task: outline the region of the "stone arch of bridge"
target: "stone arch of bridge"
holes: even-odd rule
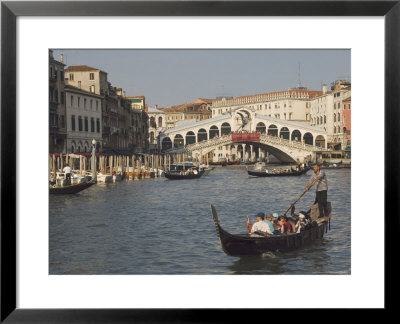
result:
[[[254,148],[260,148],[272,154],[273,155],[282,162],[289,163],[295,163],[298,161],[288,153],[281,149],[272,145],[270,145],[258,142],[227,142],[223,144],[222,145],[237,145],[238,149],[238,151],[242,152],[242,154],[244,154],[246,147],[252,144]],[[222,146],[221,145],[221,144],[213,146],[201,149],[201,155],[205,155],[215,150],[218,146]]]

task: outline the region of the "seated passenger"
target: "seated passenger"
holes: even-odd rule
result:
[[[251,228],[251,230],[249,227],[250,223],[248,219],[248,230],[250,229],[250,234],[252,234],[257,231],[266,233],[271,234],[273,234],[272,233],[268,225],[263,221],[264,219],[264,215],[261,211],[260,213],[256,214],[256,218],[257,222],[252,225]]]
[[[272,222],[274,229],[273,234],[280,234],[280,226],[278,221],[278,217],[279,217],[278,213],[273,213],[272,218]]]
[[[283,216],[282,215],[279,219],[280,229],[281,233],[285,233],[286,234],[292,232],[291,226],[287,219],[287,217]]]
[[[301,213],[299,215],[299,219],[296,225],[295,226],[294,232],[299,233],[305,228],[306,224],[305,219],[305,215]]]
[[[271,214],[273,213],[266,213],[266,218],[265,222],[269,227],[271,231],[272,234],[274,231],[274,226],[272,222],[273,215]]]

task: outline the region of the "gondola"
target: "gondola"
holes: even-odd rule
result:
[[[309,167],[307,167],[300,171],[295,171],[291,170],[290,172],[272,173],[268,173],[264,170],[248,170],[248,174],[252,176],[265,177],[293,176],[299,176],[305,174],[312,168]]]
[[[192,179],[196,179],[201,177],[204,173],[204,170],[200,170],[197,174],[192,173],[186,174],[181,174],[178,172],[172,172],[166,171],[164,174],[164,175],[167,179],[174,180]]]
[[[329,217],[317,218],[318,210],[317,204],[312,206],[312,211],[313,215],[312,219],[316,219],[309,227],[309,228],[299,233],[295,233],[276,235],[260,234],[259,236],[255,236],[248,234],[231,234],[224,230],[220,225],[217,213],[215,207],[211,204],[211,209],[216,231],[224,252],[229,255],[233,256],[250,255],[255,255],[267,252],[296,250],[311,242],[321,239],[328,228],[331,215],[331,206],[328,202]]]
[[[49,193],[52,194],[74,194],[86,189],[90,187],[96,183],[96,181],[90,181],[88,182],[70,185],[62,187],[50,187],[49,189]]]

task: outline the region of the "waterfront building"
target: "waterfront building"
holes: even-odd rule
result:
[[[85,65],[76,65],[65,68],[66,84],[101,97],[101,119],[102,129],[101,150],[106,152],[109,151],[114,151],[126,153],[133,153],[146,152],[148,149],[148,120],[145,108],[145,100],[144,96],[130,97],[126,97],[125,92],[120,88],[112,86],[108,79],[108,73],[99,69]]]
[[[347,148],[351,147],[351,97],[350,95],[347,99],[343,100],[342,105],[342,126],[344,137],[345,144],[345,148]]]
[[[138,153],[143,152],[147,152],[149,148],[149,140],[148,136],[149,132],[149,124],[148,126],[149,118],[147,112],[148,107],[145,101],[145,96],[128,96],[127,99],[129,103],[131,116],[130,115],[131,137],[130,147],[132,152]]]
[[[63,58],[59,61],[55,60],[53,55],[53,51],[49,49],[49,152],[65,153],[67,149],[66,144],[66,135],[67,137],[66,122],[65,97],[64,88],[65,84],[64,71],[65,64],[63,64]]]
[[[346,141],[343,130],[343,112],[342,114],[343,106],[343,101],[351,96],[351,85],[349,81],[345,80],[339,80],[332,83],[330,91],[327,91],[327,85],[324,84],[322,94],[314,98],[311,103],[311,125],[314,126],[320,127],[327,131],[328,135],[328,148],[339,149],[346,147]]]
[[[177,105],[164,109],[165,114],[166,118],[166,128],[172,128],[177,127],[178,123],[179,123],[185,120],[194,120],[199,121],[207,119],[212,117],[211,106],[214,99],[209,99],[198,98],[194,102]]]
[[[93,139],[97,140],[96,148],[99,152],[102,148],[102,125],[101,121],[102,113],[102,101],[103,97],[94,93],[89,92],[70,85],[64,85],[67,127],[66,146],[66,153],[83,152],[91,152],[92,144],[91,145]]]
[[[167,129],[166,126],[166,121],[165,112],[163,108],[159,108],[156,104],[154,107],[148,107],[148,111],[147,111],[149,119],[149,148],[150,152],[154,152],[159,150],[157,145],[160,132],[161,132]]]
[[[310,122],[310,114],[311,102],[314,97],[320,95],[322,91],[313,91],[303,87],[298,87],[285,91],[273,92],[246,96],[242,96],[228,99],[228,98],[223,97],[218,100],[213,101],[211,108],[212,108],[212,117],[217,117],[236,109],[240,107],[253,109],[259,114],[274,118],[287,120],[309,124]]]

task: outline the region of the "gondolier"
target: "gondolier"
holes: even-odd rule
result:
[[[67,184],[68,185],[72,184],[71,183],[71,168],[67,163],[66,165],[63,169],[64,174],[65,172],[65,176]]]
[[[328,192],[327,178],[325,172],[321,170],[319,165],[317,164],[313,165],[314,172],[311,177],[310,180],[306,186],[305,190],[308,191],[315,181],[316,187],[316,202],[318,203],[319,213],[319,217],[330,216],[328,215],[327,200],[327,190]]]

